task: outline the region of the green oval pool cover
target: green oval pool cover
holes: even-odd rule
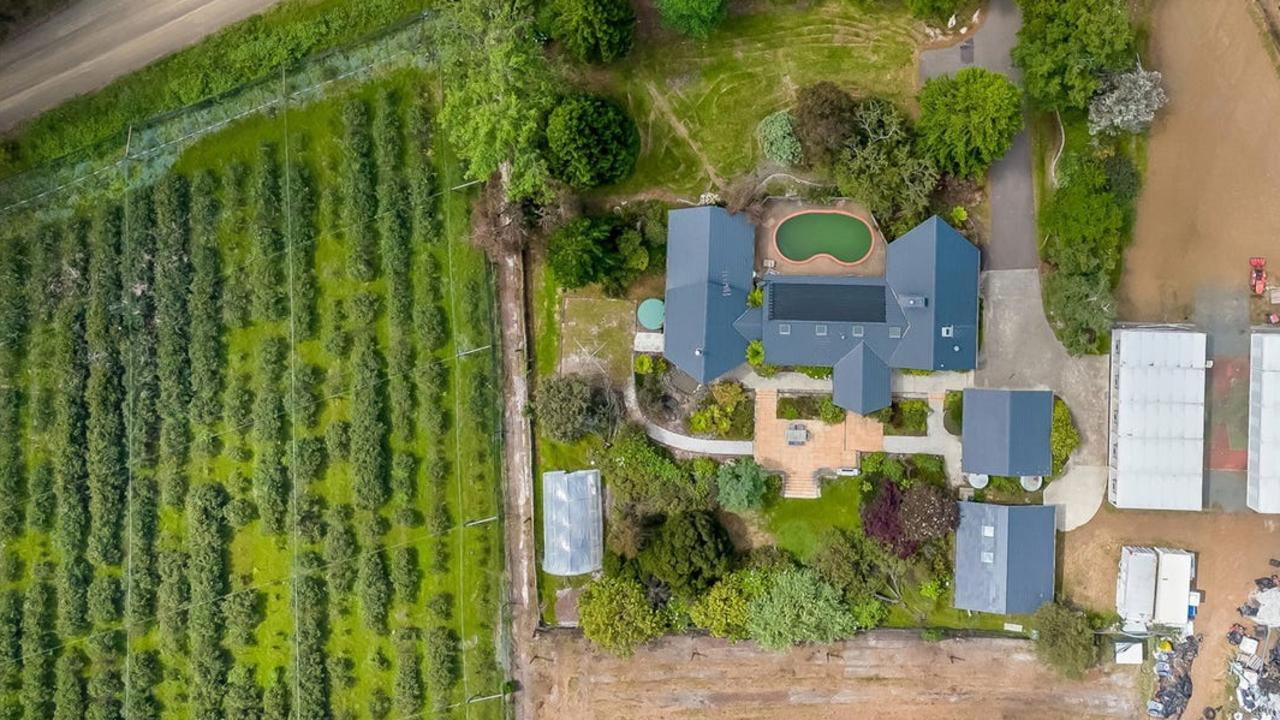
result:
[[[637,312],[638,320],[642,327],[648,330],[655,331],[663,327],[664,321],[665,309],[663,300],[655,298],[650,298],[643,301],[640,305]]]

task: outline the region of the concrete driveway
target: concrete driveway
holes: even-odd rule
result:
[[[990,167],[991,239],[984,251],[983,265],[986,270],[1028,269],[1038,267],[1039,260],[1029,133],[1024,129],[1015,137],[1009,152]],[[1012,64],[1010,52],[1017,42],[1016,35],[1021,26],[1021,12],[1015,0],[991,0],[980,28],[973,35],[955,46],[923,52],[920,61],[920,81],[969,67],[982,67],[1005,75],[1020,83],[1021,75]]]

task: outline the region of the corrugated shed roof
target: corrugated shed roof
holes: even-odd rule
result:
[[[710,382],[744,362],[747,340],[732,326],[746,306],[746,298],[752,284],[754,257],[754,231],[744,215],[732,215],[720,207],[704,206],[669,211],[668,227],[666,294],[665,357],[700,383]]]
[[[1203,508],[1206,342],[1205,333],[1170,328],[1124,328],[1113,330],[1111,361],[1111,417],[1109,479],[1110,501],[1119,508],[1181,510],[1199,510]]]
[[[1008,476],[1022,476],[1049,475],[1053,471],[1050,444],[1054,395],[1048,390],[1014,390],[969,388],[964,391],[962,442],[962,468],[964,472]]]
[[[542,478],[544,535],[543,546],[543,570],[549,574],[559,576],[573,576],[601,570],[603,557],[603,529],[600,475],[599,470],[582,470],[573,472],[555,471],[544,473]]]
[[[980,253],[976,247],[935,215],[889,244],[886,277],[906,315],[908,327],[889,363],[892,367],[935,370],[969,370],[976,367]]]
[[[836,363],[833,369],[833,400],[839,406],[855,413],[866,414],[887,407],[890,403],[890,368],[865,344],[861,344]]]
[[[1280,513],[1280,333],[1256,330],[1251,337],[1251,349],[1248,458],[1247,471],[1247,505],[1255,511],[1266,513]]]
[[[960,522],[956,533],[955,588],[954,606],[959,609],[1000,614],[1030,614],[1053,599],[1055,570],[1055,512],[1053,506],[1007,506],[960,501]]]

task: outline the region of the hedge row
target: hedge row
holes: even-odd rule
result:
[[[221,296],[222,288],[221,276],[222,264],[217,230],[221,215],[215,196],[217,181],[212,173],[204,172],[195,177],[192,187],[191,216],[191,285],[189,298],[190,328],[189,356],[191,391],[190,411],[192,423],[209,426],[215,423],[221,415],[223,349]]]
[[[224,511],[227,500],[226,490],[220,484],[206,483],[195,487],[188,500],[188,530],[187,545],[189,549],[188,578],[191,595],[202,600],[225,596],[229,589],[227,548],[229,540]],[[221,715],[229,658],[222,645],[224,619],[220,602],[202,602],[194,603],[189,609],[189,622],[192,719],[197,720],[219,720]]]
[[[177,508],[184,504],[186,482],[183,470],[188,455],[189,353],[189,319],[187,301],[191,277],[189,257],[189,231],[190,193],[186,178],[172,173],[159,183],[154,197],[156,250],[154,259],[156,348],[157,352],[159,433],[159,468],[162,497],[167,506]]]

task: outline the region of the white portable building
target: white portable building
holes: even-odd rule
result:
[[[1206,367],[1206,337],[1204,333],[1169,327],[1117,328],[1112,335],[1110,405],[1109,475],[1109,499],[1117,508],[1175,510],[1198,510],[1203,509]]]
[[[1186,551],[1157,548],[1158,561],[1158,571],[1155,610],[1152,622],[1156,625],[1176,626],[1180,627],[1186,624],[1188,619],[1191,589],[1195,571],[1194,555]]]
[[[1177,549],[1122,546],[1117,583],[1116,608],[1127,628],[1155,625],[1182,627],[1188,619],[1191,591],[1195,570],[1195,558],[1192,553]]]

